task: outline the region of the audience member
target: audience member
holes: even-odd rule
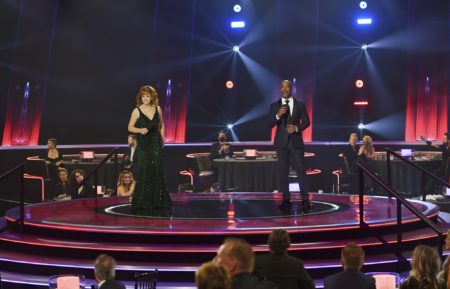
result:
[[[125,289],[124,284],[118,281],[114,280],[115,276],[116,262],[113,257],[109,256],[105,254],[100,254],[96,259],[94,263],[94,268],[95,278],[98,284],[98,289]]]
[[[196,273],[195,276],[196,284],[198,289],[231,289],[231,278],[226,268],[213,262],[208,262],[203,264]]]
[[[63,168],[59,168],[58,173],[59,181],[55,186],[54,199],[59,199],[64,198],[70,195],[70,191],[68,179],[68,174],[67,169]]]
[[[220,131],[218,135],[218,140],[212,144],[210,155],[210,159],[217,159],[221,158],[232,157],[234,153],[232,148],[230,144],[227,141],[227,137],[224,131]]]
[[[117,187],[117,195],[120,196],[130,196],[133,194],[135,187],[136,182],[134,180],[132,172],[128,170],[124,170],[120,172]]]
[[[400,285],[400,289],[442,289],[446,288],[444,281],[440,279],[438,279],[437,275],[439,271],[440,265],[440,260],[438,256],[434,250],[430,247],[425,245],[419,245],[414,249],[413,254],[411,260],[411,264],[412,270],[410,271],[408,279]]]
[[[358,145],[357,146],[358,137],[356,133],[351,133],[349,138],[349,142],[348,144],[340,155],[342,157],[347,161],[348,166],[348,170],[351,172],[355,172],[357,171],[356,164],[355,164],[358,157],[358,154],[360,149]]]
[[[49,138],[47,142],[48,149],[46,153],[41,157],[45,162],[47,166],[49,178],[54,181],[56,181],[59,167],[62,165],[62,160],[63,160],[62,156],[57,148],[57,140],[54,138]]]
[[[72,199],[83,198],[87,198],[94,197],[96,196],[96,192],[93,187],[92,185],[85,183],[83,185],[79,186],[81,183],[86,177],[86,175],[84,171],[80,169],[76,169],[71,172],[69,179],[70,192],[71,196]]]
[[[127,139],[128,146],[125,153],[124,152],[123,160],[124,168],[128,170],[133,171],[134,167],[135,162],[136,164],[137,158],[136,150],[137,144],[136,135],[132,134],[128,136],[128,141]]]
[[[438,279],[441,279],[445,285],[444,289],[445,288],[449,289],[450,287],[450,280],[449,276],[450,266],[450,257],[448,257],[448,255],[443,264],[441,272],[438,275]]]
[[[268,244],[271,252],[268,254],[256,256],[255,261],[255,267],[254,274],[261,279],[272,281],[280,288],[291,289],[314,289],[315,285],[311,277],[306,271],[302,260],[288,255],[288,249],[291,243],[291,242],[288,232],[284,230],[274,230],[270,235],[268,239]]]
[[[343,267],[343,271],[329,276],[325,278],[324,283],[324,289],[338,289],[347,288],[370,289],[376,289],[375,283],[375,279],[371,276],[365,275],[360,271],[364,263],[364,252],[362,248],[355,244],[348,244],[342,249],[341,254],[341,263]]]
[[[256,276],[250,275],[254,268],[254,253],[250,245],[245,240],[236,238],[227,238],[220,247],[214,260],[218,264],[224,266],[228,271],[232,280],[232,289],[245,289],[252,288],[250,289],[269,288],[277,288],[275,284],[271,282],[260,281]]]

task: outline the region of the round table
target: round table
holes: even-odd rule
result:
[[[242,159],[213,159],[213,168],[217,169],[218,177],[218,181],[221,186],[221,191],[229,190],[245,192],[271,192],[277,189],[277,172],[276,168],[277,164],[277,159],[256,159],[252,160]]]
[[[399,160],[391,160],[391,183],[392,187],[402,193],[417,195],[421,194],[423,189],[422,185],[426,183],[429,177],[424,175],[423,173],[404,162]],[[441,160],[432,159],[434,160],[411,160],[414,164],[418,165],[428,171],[432,172],[438,168],[441,164]],[[374,162],[376,170],[382,179],[387,181],[387,171],[386,160],[375,160]]]

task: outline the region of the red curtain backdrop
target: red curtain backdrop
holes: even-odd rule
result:
[[[408,79],[407,96],[406,127],[405,125],[405,141],[412,141],[419,140],[421,135],[430,140],[441,140],[444,133],[447,132],[448,102],[448,78],[447,74],[437,67],[440,65],[432,65],[416,64],[410,67]]]

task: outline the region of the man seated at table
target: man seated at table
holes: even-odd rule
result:
[[[212,144],[210,155],[210,159],[217,159],[221,158],[232,157],[234,152],[231,146],[227,141],[227,137],[224,131],[220,131],[218,135],[218,141],[217,141]]]
[[[344,149],[341,154],[338,155],[341,157],[345,157],[346,160],[348,164],[348,168],[350,172],[354,172],[358,170],[357,169],[355,163],[358,157],[359,147],[357,144],[358,138],[357,134],[355,133],[351,133],[349,138],[349,142],[347,146]]]
[[[60,168],[58,172],[59,181],[56,185],[55,187],[54,198],[55,200],[59,200],[69,196],[70,194],[70,189],[68,179],[68,174],[67,169],[63,168]]]
[[[136,163],[136,150],[137,144],[136,135],[132,134],[128,136],[128,141],[127,139],[128,146],[123,156],[123,163],[124,169],[128,170],[133,171],[134,163]]]

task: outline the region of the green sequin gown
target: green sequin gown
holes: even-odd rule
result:
[[[150,215],[154,213],[158,214],[158,211],[162,210],[169,209],[172,203],[168,190],[163,171],[162,152],[162,138],[158,128],[160,120],[159,113],[155,112],[153,119],[149,119],[138,107],[139,115],[135,125],[136,128],[146,128],[150,131],[145,135],[137,134],[137,150],[136,185],[132,199],[131,208],[134,213]]]

